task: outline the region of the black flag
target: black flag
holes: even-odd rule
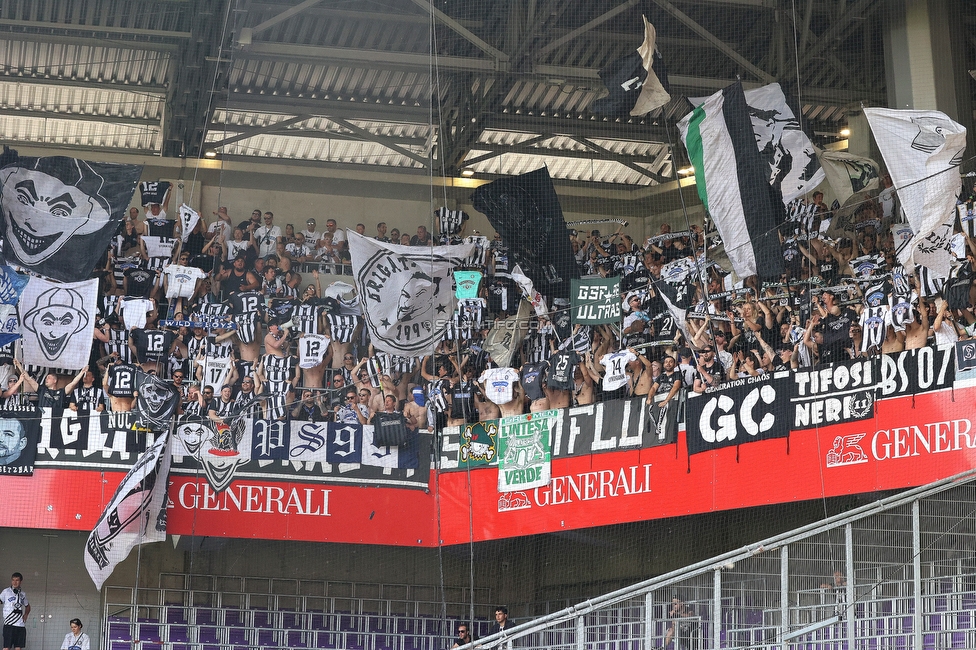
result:
[[[662,58],[656,47],[656,30],[644,16],[645,38],[643,44],[635,51],[611,63],[599,71],[599,75],[610,94],[591,103],[592,112],[613,117],[642,116],[670,102],[670,90],[667,75]]]
[[[0,169],[0,215],[3,231],[3,255],[8,263],[19,265],[41,275],[64,282],[75,282],[88,279],[96,263],[109,244],[123,218],[142,170],[142,166],[91,162],[64,157],[23,158]]]
[[[136,409],[139,415],[137,425],[156,432],[168,431],[175,418],[180,396],[176,388],[156,376],[137,370],[135,383],[137,392]]]
[[[479,187],[472,197],[474,207],[486,215],[494,228],[501,236],[514,258],[539,292],[552,298],[570,298],[570,279],[580,277],[560,204],[547,169],[543,168],[522,175],[504,178]]]
[[[167,196],[171,188],[171,184],[167,181],[148,181],[140,183],[139,187],[141,196],[142,205],[147,206],[153,204],[162,204],[166,203]]]

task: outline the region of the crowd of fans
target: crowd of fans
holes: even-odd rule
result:
[[[362,223],[354,230],[382,241],[418,246],[465,242],[476,245],[467,270],[483,273],[476,297],[460,300],[452,323],[434,355],[419,359],[378,352],[370,343],[353,285],[344,225],[329,217],[320,231],[315,218],[306,219],[303,230],[277,224],[274,212],[257,209],[239,224],[221,207],[208,225],[203,220],[184,238],[162,204],[131,210],[97,272],[102,283],[100,313],[89,367],[77,374],[53,374],[15,364],[12,345],[1,351],[7,389],[0,394],[5,410],[17,410],[37,398],[26,391],[39,385],[48,404],[80,411],[129,411],[133,404],[132,374],[136,366],[172,382],[182,394],[181,413],[223,421],[243,413],[264,418],[372,424],[380,413],[402,413],[408,426],[424,429],[632,396],[650,396],[665,404],[686,389],[701,392],[737,378],[944,343],[976,334],[972,280],[976,247],[961,216],[951,245],[957,259],[950,278],[935,278],[923,268],[907,274],[895,256],[899,208],[889,181],[879,197],[859,205],[848,236],[829,236],[833,214],[819,193],[795,204],[779,234],[786,271],[776,282],[740,281],[723,266],[715,234],[694,225],[679,230],[664,223],[657,234],[639,242],[624,232],[569,231],[581,275],[620,276],[621,322],[597,326],[572,325],[568,300],[548,300],[520,330],[526,334],[508,362],[500,367],[484,345],[492,324],[515,315],[524,291],[512,276],[513,262],[502,238],[465,233],[466,214],[442,209],[431,233],[423,224],[412,235],[378,222],[370,234]],[[973,195],[959,215],[972,214]]]

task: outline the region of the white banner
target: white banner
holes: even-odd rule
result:
[[[917,263],[921,263],[944,277],[948,275],[951,259],[948,253],[932,257],[931,252],[939,248],[940,242],[925,241],[950,217],[955,217],[956,196],[962,186],[959,169],[966,146],[966,129],[939,111],[901,110],[865,107],[864,112],[892,179],[903,209],[914,233],[914,238],[899,260],[910,272]],[[919,249],[928,254],[926,260],[916,259],[916,253]]]
[[[378,350],[403,356],[422,356],[432,353],[452,320],[456,301],[451,276],[452,271],[474,252],[474,244],[432,247],[417,247],[387,244],[348,230],[348,240],[355,278],[363,308],[363,316],[373,343]]]
[[[839,203],[843,205],[856,193],[877,191],[880,187],[880,173],[878,164],[870,158],[854,155],[846,152],[818,150],[819,159],[829,185]]]
[[[57,284],[41,278],[31,277],[21,296],[18,308],[20,318],[24,359],[24,364],[70,370],[79,370],[88,364],[95,323],[98,285],[98,280],[94,279],[82,282]]]
[[[94,583],[99,590],[118,564],[124,560],[136,545],[166,540],[166,519],[167,491],[171,457],[168,433],[162,433],[156,439],[152,446],[140,457],[119,486],[89,537],[85,548],[85,565]]]

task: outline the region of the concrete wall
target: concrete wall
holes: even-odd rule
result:
[[[422,587],[423,600],[440,601],[440,582],[449,588],[470,587],[473,569],[475,588],[490,590],[490,601],[481,605],[506,604],[520,621],[685,566],[859,505],[866,496],[774,506],[503,540],[435,549],[426,549],[185,536],[142,547],[117,567],[105,586],[159,588],[162,573],[318,580]],[[24,587],[33,605],[27,640],[31,648],[56,648],[66,631],[69,618],[82,618],[97,650],[102,602],[83,565],[83,549],[88,534],[76,532],[3,529],[0,533],[0,550],[5,576],[16,570],[25,575]],[[825,576],[830,574],[830,564],[824,565]]]

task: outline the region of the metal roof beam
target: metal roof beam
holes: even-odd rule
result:
[[[627,1],[608,11],[578,28],[571,31],[567,34],[551,42],[542,48],[535,54],[535,58],[540,59],[549,52],[585,33],[635,6],[641,2],[641,0],[627,0]]]
[[[111,38],[97,37],[63,36],[65,35],[18,32],[11,31],[0,26],[0,41],[35,42],[40,42],[87,47],[109,48],[114,47],[121,49],[155,51],[171,53],[178,52],[179,44],[136,39],[116,40]]]
[[[480,150],[489,149],[489,153],[480,155],[480,156],[462,161],[462,167],[466,167],[489,159],[498,157],[509,150],[502,148],[508,145],[491,145],[475,143],[470,150]],[[514,146],[523,147],[528,147],[532,144],[549,139],[554,136],[550,134],[543,134],[524,141]],[[494,150],[493,147],[499,147]]]
[[[618,162],[622,164],[633,163],[653,164],[658,160],[658,156],[634,156],[616,153],[588,142],[585,138],[572,138],[588,149],[557,149],[541,147],[534,147],[524,143],[510,144],[475,143],[470,147],[470,151],[486,151],[493,155],[482,154],[474,158],[464,160],[461,166],[466,167],[500,155],[507,154],[529,155],[543,157],[551,157],[601,160]],[[646,169],[642,173],[649,174]]]
[[[303,12],[307,15],[319,17],[345,18],[370,22],[390,22],[412,24],[430,25],[430,17],[416,14],[396,13],[384,13],[373,11],[359,11],[329,7],[320,7],[316,6]],[[250,2],[248,6],[251,11],[260,10],[280,10],[289,6],[265,1],[266,2]],[[458,23],[470,29],[480,29],[483,25],[483,20],[453,19]]]
[[[242,127],[234,130],[242,131],[236,135],[227,137],[221,140],[207,143],[208,146],[214,148],[226,145],[274,130],[281,129],[290,125],[304,121],[312,117],[308,115],[299,115],[274,123],[259,127]],[[208,128],[213,128],[213,124]]]
[[[668,182],[670,180],[646,168],[642,167],[635,162],[633,157],[620,155],[592,142],[584,137],[573,137],[571,139],[588,148],[600,155],[605,156],[607,160],[613,160],[641,174],[650,178],[660,184]],[[650,159],[645,161],[652,164],[654,159]]]
[[[873,9],[878,8],[874,0],[857,0],[844,14],[833,21],[830,26],[813,45],[805,50],[799,64],[801,68],[824,50],[840,37],[854,19],[859,18],[866,18]],[[787,77],[791,76],[788,71]]]
[[[51,111],[25,110],[7,107],[2,110],[4,116],[11,117],[19,117],[41,119],[57,119],[73,121],[94,122],[99,122],[108,124],[129,125],[147,127],[158,127],[160,123],[160,118],[145,118],[125,116],[101,115],[70,113],[62,113]]]
[[[259,41],[243,47],[245,58],[276,60],[294,62],[295,58],[321,65],[333,61],[343,61],[364,64],[382,64],[386,69],[417,70],[429,71],[433,62],[428,54],[334,47],[322,47]],[[483,72],[494,71],[505,64],[494,60],[469,57],[439,56],[435,59],[439,68]]]
[[[771,83],[776,80],[773,76],[753,64],[706,29],[689,16],[676,7],[668,0],[652,0],[659,6],[700,36],[710,42],[723,53],[759,79],[767,83]]]
[[[342,118],[384,121],[394,123],[403,123],[428,124],[430,119],[430,111],[428,107],[418,106],[406,106],[397,104],[357,101],[343,101],[331,99],[320,99],[286,96],[258,95],[235,92],[228,94],[220,94],[215,104],[224,109],[238,111],[272,113],[292,115],[298,110],[304,114],[328,118],[333,116]]]
[[[324,139],[342,141],[365,142],[366,138],[355,134],[341,131],[327,131],[308,129],[292,129],[284,128],[265,131],[259,134],[250,133],[248,137],[259,135],[316,139]],[[427,144],[429,139],[404,136],[383,135],[385,142],[391,142],[396,144],[422,147]],[[214,134],[224,131],[231,133],[238,133],[242,127],[221,123],[211,123],[208,129],[209,133]],[[215,143],[207,142],[207,148],[213,147]]]
[[[371,132],[355,125],[347,120],[329,115],[329,120],[347,129],[369,141],[377,143],[394,151],[427,167],[430,166],[431,160],[428,158],[404,148],[397,144],[391,142],[383,136]]]
[[[114,34],[128,36],[157,37],[178,40],[185,40],[190,38],[191,32],[157,30],[137,28],[65,23],[59,23],[44,21],[35,21],[0,18],[0,26],[62,31],[67,33],[100,34]]]
[[[635,121],[631,123],[608,120],[588,120],[572,118],[557,118],[521,115],[506,113],[488,113],[481,120],[482,129],[509,131],[524,133],[548,133],[554,135],[596,137],[645,143],[667,144],[668,140],[666,131],[663,127],[655,126],[649,121],[645,122]]]
[[[253,27],[246,27],[242,28],[238,39],[239,43],[244,45],[250,44],[254,35],[262,32],[284,21],[289,19],[322,2],[322,0],[305,0],[299,4],[286,9],[274,16]]]
[[[426,0],[412,0],[417,6],[431,14],[469,42],[484,52],[498,61],[503,62],[509,61],[509,55],[496,48],[475,34],[442,11],[433,6]]]
[[[58,86],[77,87],[92,90],[119,91],[145,95],[165,96],[167,89],[165,85],[145,85],[129,84],[112,81],[54,78],[35,75],[26,75],[22,76],[5,71],[0,71],[0,83],[25,84],[51,86]]]

